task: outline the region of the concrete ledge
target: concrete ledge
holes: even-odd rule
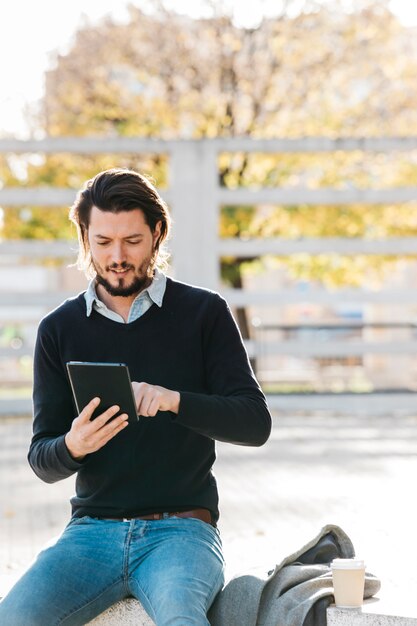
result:
[[[362,609],[340,609],[332,605],[327,610],[327,626],[417,626],[416,610],[410,607],[394,611],[392,606],[381,600],[374,598],[364,602]],[[127,598],[116,603],[100,615],[88,623],[88,626],[155,626],[154,622],[149,617],[139,601],[133,598]]]
[[[89,626],[155,626],[154,623],[147,614],[140,602],[133,598],[128,598],[118,602],[90,622],[88,622]]]
[[[402,615],[395,615],[391,608],[384,606],[383,602],[376,599],[365,602],[362,609],[339,609],[334,606],[327,608],[327,626],[417,626],[417,617]],[[117,603],[89,623],[89,626],[154,626],[154,622],[149,617],[139,602],[131,597]]]
[[[387,606],[386,602],[374,598],[365,602],[362,609],[341,609],[337,608],[333,605],[327,609],[327,626],[417,626],[417,617],[413,617],[417,612],[417,610],[411,610],[398,608],[394,611],[392,606]]]

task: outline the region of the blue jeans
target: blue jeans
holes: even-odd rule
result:
[[[206,613],[224,582],[224,563],[219,532],[210,525],[197,519],[171,517],[166,519],[147,521],[142,520],[116,521],[83,517],[70,521],[57,543],[41,552],[32,567],[26,572],[0,604],[0,624],[10,626],[80,626],[91,620],[117,601],[128,596],[135,596],[158,626],[209,626]]]

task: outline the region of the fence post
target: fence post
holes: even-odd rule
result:
[[[219,213],[217,196],[218,180],[217,151],[214,144],[206,140],[175,141],[171,145],[169,179],[170,197],[173,221],[173,232],[171,245],[174,274],[177,279],[186,282],[216,290],[219,288],[218,229],[218,217]]]

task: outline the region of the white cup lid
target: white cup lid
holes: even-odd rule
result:
[[[345,559],[341,558],[337,558],[332,561],[331,566],[334,569],[365,569],[365,564],[364,560],[353,558],[347,558]]]

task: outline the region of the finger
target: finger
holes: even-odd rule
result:
[[[95,397],[84,407],[79,416],[80,422],[84,422],[87,423],[90,419],[95,410],[98,406],[100,403],[100,398],[96,397]]]
[[[142,382],[140,383],[136,382],[132,384],[136,405],[139,414],[139,409],[144,398],[147,394],[151,391],[152,387],[146,383]]]
[[[100,437],[107,437],[107,435],[118,429],[120,425],[128,424],[128,416],[125,412],[123,414],[109,422],[100,429],[99,434]]]
[[[153,388],[149,388],[143,397],[140,404],[140,409],[137,413],[143,416],[149,416],[150,407],[152,402],[154,398],[154,390]]]
[[[90,448],[89,452],[93,452],[98,450],[105,445],[105,443],[121,430],[128,424],[128,418],[127,414],[123,414],[113,420],[108,424],[102,427],[98,430],[93,432],[88,435],[88,444]]]
[[[146,408],[148,404],[148,403],[147,399],[145,395],[141,394],[140,396],[136,398],[137,406],[137,411],[138,415],[146,415]]]
[[[154,388],[150,388],[149,393],[142,399],[140,415],[145,416],[153,417],[159,409],[160,401],[160,395]]]
[[[147,413],[149,414],[147,415],[151,417],[155,416],[159,409],[160,403],[160,398],[159,394],[155,396],[154,396],[151,401],[149,405]]]
[[[94,424],[94,432],[100,429],[107,424],[108,421],[113,417],[120,411],[120,407],[117,405],[113,405],[101,414],[94,420],[93,420],[92,424]]]
[[[102,447],[122,430],[128,426],[128,415],[124,414],[115,420],[109,425],[103,428],[100,432],[100,438],[97,444],[98,449]]]
[[[143,383],[138,382],[136,381],[132,381],[132,388],[134,392],[138,391],[143,384]]]

